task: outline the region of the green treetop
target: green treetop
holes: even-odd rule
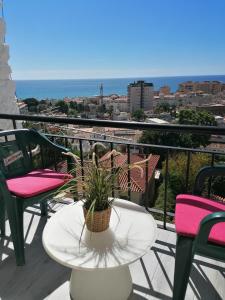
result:
[[[146,116],[143,109],[140,109],[136,110],[136,111],[132,113],[132,118],[137,121],[140,121],[145,120]]]

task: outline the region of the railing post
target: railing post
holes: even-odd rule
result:
[[[190,169],[190,164],[191,152],[189,151],[188,150],[187,161],[186,176],[186,188],[185,186],[186,192],[188,192],[189,177]]]
[[[128,172],[128,200],[131,201],[131,176],[130,165],[131,161],[130,154],[130,146],[131,145],[127,144],[127,156]]]
[[[165,183],[164,200],[164,210],[163,221],[163,225],[164,229],[168,229],[166,228],[167,208],[167,197],[168,181],[168,170],[169,154],[169,150],[167,150],[166,155],[166,162],[165,179]]]
[[[149,167],[149,162],[148,159],[145,163],[145,200],[144,198],[145,207],[148,207],[147,199],[148,191],[148,182],[149,180],[148,175],[149,171],[148,173]],[[148,154],[146,154],[146,159],[148,158]]]
[[[16,120],[14,119],[12,119],[13,127],[15,129],[17,129]]]
[[[111,156],[111,173],[113,176],[114,172],[114,158],[112,154]],[[112,197],[115,197],[114,184],[112,186]],[[114,147],[113,143],[111,141],[110,146],[110,150],[113,151]]]
[[[65,137],[65,147],[68,148],[68,139],[69,138]]]
[[[208,181],[208,196],[209,198],[211,194],[212,182],[213,177],[211,176]],[[211,159],[211,167],[215,166],[214,165],[215,158],[215,154],[213,152]]]
[[[79,144],[80,152],[81,166],[81,170],[82,180],[84,180],[84,167],[83,156],[83,152],[82,141],[83,140],[79,139]]]

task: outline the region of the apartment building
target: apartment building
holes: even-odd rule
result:
[[[179,88],[178,91],[183,92],[202,92],[212,94],[217,94],[225,90],[225,83],[223,83],[219,81],[208,81],[198,82],[189,81],[179,84]]]
[[[212,105],[207,105],[197,106],[196,109],[197,111],[201,111],[204,110],[218,116],[223,116],[224,118],[225,114],[225,105],[221,104],[210,104]]]
[[[116,98],[111,96],[112,97],[104,97],[103,102],[105,105],[106,109],[110,109],[112,106],[114,114],[117,111],[124,112],[128,112],[128,101],[126,96],[117,96]]]
[[[138,81],[128,85],[128,106],[130,113],[132,113],[137,110],[139,109],[143,109],[145,111],[149,111],[153,109],[153,105],[154,87],[152,83],[147,83],[144,81]]]
[[[166,95],[170,95],[171,91],[170,87],[168,86],[162,86],[159,90],[159,94]]]

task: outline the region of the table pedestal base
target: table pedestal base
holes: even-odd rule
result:
[[[91,271],[76,270],[72,270],[70,282],[70,295],[73,300],[127,300],[132,292],[132,280],[128,265],[120,268],[100,270],[99,269]]]

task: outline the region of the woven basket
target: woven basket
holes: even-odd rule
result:
[[[111,214],[111,207],[108,208],[102,211],[97,211],[92,214],[88,214],[88,211],[83,207],[84,216],[86,225],[88,229],[89,230],[93,232],[101,232],[105,230],[109,227],[110,218]]]

